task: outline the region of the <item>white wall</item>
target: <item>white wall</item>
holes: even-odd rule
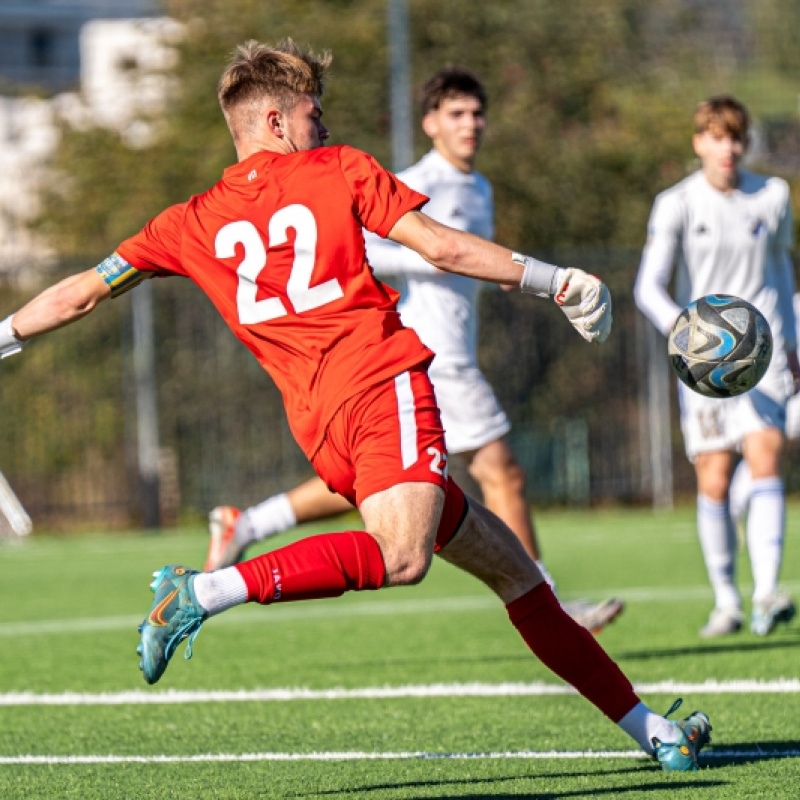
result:
[[[168,73],[178,56],[172,46],[183,30],[176,21],[165,18],[146,19],[94,20],[85,24],[80,31],[80,91],[58,94],[50,100],[0,96],[0,272],[20,272],[52,258],[53,253],[29,231],[29,224],[38,212],[37,198],[41,187],[48,180],[47,161],[58,145],[58,121],[66,121],[77,127],[100,126],[118,131],[124,142],[132,147],[145,147],[156,133],[158,121],[172,85]]]

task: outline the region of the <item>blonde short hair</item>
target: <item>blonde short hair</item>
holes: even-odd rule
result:
[[[749,115],[744,105],[729,95],[718,95],[710,98],[698,104],[694,116],[694,126],[696,134],[701,134],[713,129],[729,135],[742,142],[747,142],[750,123]]]
[[[232,108],[240,104],[259,100],[267,96],[277,102],[285,112],[291,110],[301,95],[306,94],[322,95],[323,89],[323,74],[332,61],[332,55],[326,51],[320,55],[300,49],[292,39],[287,38],[272,46],[251,39],[237,47],[229,64],[223,73],[218,85],[218,98],[223,111],[227,115]]]

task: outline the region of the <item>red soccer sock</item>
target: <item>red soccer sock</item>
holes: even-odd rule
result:
[[[553,672],[571,685],[615,723],[624,717],[639,701],[629,681],[590,633],[571,618],[563,609],[548,585],[544,582],[506,606],[509,618],[533,653]]]
[[[236,565],[247,586],[248,600],[266,604],[274,602],[337,597],[350,590],[355,591],[381,588],[385,578],[385,567],[378,543],[371,535],[363,531],[346,531],[313,536]]]

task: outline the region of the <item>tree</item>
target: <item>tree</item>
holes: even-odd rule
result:
[[[484,77],[490,97],[488,135],[477,167],[495,184],[498,240],[555,262],[601,272],[615,296],[615,333],[604,349],[586,348],[578,337],[558,334],[563,323],[558,310],[517,295],[488,295],[482,311],[481,360],[516,425],[521,427],[558,414],[587,417],[593,430],[636,431],[635,327],[630,292],[654,196],[692,169],[691,115],[697,101],[721,90],[741,95],[757,117],[763,110],[761,86],[747,82],[757,61],[759,74],[778,79],[795,64],[787,47],[795,22],[778,25],[786,0],[760,0],[764,10],[754,27],[743,14],[756,0],[704,4],[682,0],[508,0],[502,3],[409,0],[414,85],[448,62],[466,65]],[[368,151],[386,165],[390,159],[385,0],[165,0],[165,11],[186,25],[175,75],[177,88],[159,125],[159,137],[145,150],[130,150],[113,131],[66,129],[52,166],[58,177],[46,199],[41,228],[64,255],[100,259],[163,208],[210,186],[236,157],[213,89],[234,45],[252,37],[272,42],[287,36],[318,49],[331,48],[334,59],[323,103],[332,143],[347,142]],[[264,462],[246,457],[255,431],[276,429],[279,401],[276,393],[258,409],[249,400],[253,389],[267,383],[242,350],[216,344],[217,329],[189,314],[192,304],[173,288],[155,293],[163,298],[157,325],[165,346],[159,350],[165,437],[193,467],[204,459],[246,463],[247,475],[264,475]],[[83,381],[81,361],[93,361],[85,351],[73,357],[74,381]],[[225,408],[247,436],[225,428],[220,409]],[[211,441],[226,442],[223,455],[208,456]],[[419,135],[415,155],[421,156],[428,144]],[[214,472],[214,480],[236,470],[227,466]],[[207,499],[200,488],[194,495],[201,510]],[[201,429],[204,443],[186,444]],[[200,343],[189,355],[177,346]],[[19,397],[18,420],[27,413]],[[794,94],[785,116],[794,114]]]

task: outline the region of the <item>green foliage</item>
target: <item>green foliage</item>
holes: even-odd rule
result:
[[[770,64],[778,71],[790,69],[790,53],[780,44],[788,35],[776,22],[782,0],[759,4],[755,27],[759,51],[767,55],[747,69],[715,56],[696,32],[718,22],[712,12],[674,1],[608,0],[601,2],[528,0],[496,4],[411,0],[410,11],[414,85],[446,63],[465,63],[485,78],[490,95],[490,127],[479,167],[496,185],[499,239],[530,250],[582,245],[641,246],[653,194],[682,177],[691,163],[690,118],[695,102],[713,91],[743,91],[757,115],[760,97],[746,77]],[[169,0],[164,10],[187,25],[177,75],[179,88],[170,103],[157,144],[144,151],[129,151],[114,134],[98,131],[67,132],[55,164],[64,178],[47,202],[44,227],[65,252],[106,251],[162,208],[212,184],[235,157],[213,90],[234,45],[251,37],[270,41],[289,36],[316,49],[331,49],[335,55],[324,107],[333,142],[349,142],[389,163],[386,10],[384,0],[315,1]],[[429,145],[418,133],[416,152],[420,156]]]
[[[331,3],[286,1],[265,3],[246,0],[195,2],[166,2],[166,11],[186,24],[186,37],[179,46],[178,87],[159,126],[158,140],[144,151],[127,148],[116,133],[98,129],[82,130],[63,129],[63,140],[52,164],[61,179],[45,196],[40,228],[64,254],[103,255],[165,207],[209,187],[235,159],[235,153],[214,93],[217,81],[236,43],[258,37],[271,41],[290,36],[321,51],[330,41],[336,56],[326,95],[326,120],[334,131],[333,141],[354,140],[384,160],[388,158],[384,18],[377,0]]]
[[[795,81],[800,70],[800,51],[797,46],[800,35],[800,19],[796,3],[792,0],[751,0],[747,4],[748,21],[754,34],[759,51],[763,54],[765,65],[784,75],[791,76]]]
[[[740,96],[765,127],[780,128],[787,147],[796,139],[796,18],[789,0],[746,0],[716,4],[671,0],[513,0],[497,3],[457,0],[409,0],[414,86],[448,62],[469,66],[484,78],[489,92],[489,129],[477,167],[494,183],[498,241],[551,260],[596,271],[611,285],[615,300],[615,333],[602,350],[587,347],[565,327],[561,313],[525,298],[491,295],[481,309],[481,361],[517,428],[559,415],[586,416],[595,436],[609,421],[627,435],[633,464],[637,461],[636,330],[630,292],[654,195],[694,169],[690,117],[697,101],[721,90]],[[348,142],[390,163],[386,0],[165,0],[163,11],[186,24],[172,94],[155,140],[147,149],[131,150],[115,132],[64,129],[39,227],[62,254],[96,262],[163,208],[212,185],[236,156],[215,96],[216,82],[235,45],[250,38],[273,42],[288,36],[317,50],[332,49],[334,58],[323,102],[332,142]],[[263,396],[261,409],[249,399],[265,381],[231,357],[210,358],[186,311],[173,313],[167,288],[159,287],[164,317],[159,320],[162,438],[181,455],[181,469],[206,487],[183,495],[206,498],[212,484],[219,493],[247,483],[246,497],[254,500],[264,488],[264,464],[246,453],[264,429],[284,435],[276,393]],[[104,420],[59,444],[32,445],[43,419],[65,412],[47,393],[56,383],[26,350],[23,388],[4,388],[5,410],[19,425],[0,434],[26,482],[82,458],[70,449],[94,446],[121,451],[133,435],[109,409],[119,409],[121,365],[102,330],[119,324],[118,312],[107,311],[97,333],[88,321],[86,350],[55,359],[62,401],[71,398]],[[243,464],[247,477],[222,480],[216,462]],[[416,156],[421,156],[429,146],[416,125]],[[208,340],[216,343],[220,329],[203,327]],[[288,461],[272,466],[286,481]],[[792,180],[793,197],[800,202],[800,182]],[[60,377],[64,362],[71,365],[69,378]],[[211,464],[202,480],[194,468]]]
[[[124,440],[130,421],[123,392],[120,323],[116,309],[109,304],[97,310],[90,324],[72,326],[45,340],[31,342],[22,355],[3,362],[0,398],[2,417],[0,424],[0,451],[3,457],[3,468],[11,478],[15,489],[40,522],[46,518],[65,514],[77,502],[109,522],[128,523],[126,471]],[[11,287],[3,286],[0,291],[9,309],[21,306],[22,296]],[[68,272],[75,271],[75,264],[69,264]]]

